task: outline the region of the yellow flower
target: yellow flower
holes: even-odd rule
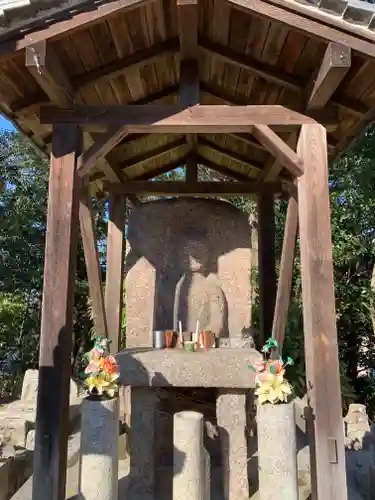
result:
[[[291,386],[284,378],[283,373],[275,374],[268,372],[263,372],[261,377],[257,378],[256,382],[258,387],[255,392],[259,399],[259,403],[263,404],[267,402],[274,404],[278,402],[287,402],[288,397],[292,392]]]

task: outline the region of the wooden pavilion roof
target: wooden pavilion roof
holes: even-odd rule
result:
[[[325,0],[312,6],[284,0],[198,0],[197,50],[200,104],[279,104],[303,112],[325,107],[331,114],[328,130],[329,157],[334,158],[372,121],[375,95],[375,58],[374,7],[366,2],[340,2],[341,14],[336,13],[338,2]],[[93,105],[177,103],[179,98],[181,46],[183,42],[176,0],[129,0],[102,2],[75,0],[73,12],[69,2],[55,2],[55,9],[37,11],[32,19],[22,21],[22,7],[18,16],[6,14],[0,36],[0,85],[1,109],[42,151],[50,152],[52,134],[51,126],[41,125],[39,118],[40,106],[51,102],[58,105],[73,97],[75,103]],[[120,180],[131,179],[145,180],[184,164],[189,148],[187,137],[181,134],[129,134],[91,172],[91,179],[99,185],[111,169]],[[250,131],[242,134],[198,134],[195,140],[198,162],[237,179],[266,179],[275,164],[275,159],[264,147],[258,137]],[[31,48],[47,40],[54,72],[60,76],[52,93],[40,83],[38,61],[30,61]],[[275,130],[292,148],[296,143],[296,129]],[[86,147],[100,139],[101,132],[93,132],[86,136]],[[328,66],[337,63],[337,72],[324,71],[325,60]],[[276,168],[276,173],[287,178],[287,170]],[[194,18],[190,29],[194,32]]]

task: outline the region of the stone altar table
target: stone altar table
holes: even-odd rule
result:
[[[131,387],[131,411],[130,444],[131,465],[129,487],[129,499],[153,500],[155,493],[155,430],[157,403],[157,389],[170,387],[213,388],[217,389],[216,412],[222,458],[224,496],[226,500],[244,500],[249,498],[247,471],[247,444],[245,432],[246,420],[246,393],[255,386],[254,373],[247,366],[261,360],[261,356],[255,349],[239,349],[223,348],[211,349],[207,352],[190,353],[178,348],[172,349],[157,350],[150,348],[134,348],[123,350],[116,355],[120,370],[120,384]]]

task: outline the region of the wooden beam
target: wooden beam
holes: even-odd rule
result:
[[[60,107],[70,107],[77,102],[82,103],[81,97],[76,96],[71,83],[52,46],[44,41],[41,41],[26,48],[26,66],[37,82],[53,103]],[[97,166],[105,173],[108,180],[112,181],[119,180],[116,172],[106,160],[98,156],[96,159],[98,162]],[[90,146],[94,142],[90,135],[86,135],[86,144]]]
[[[275,309],[273,318],[272,337],[276,339],[279,345],[278,351],[281,355],[285,336],[285,332],[291,295],[294,263],[298,224],[298,203],[292,196],[289,200],[285,225],[283,242],[279,276],[277,287],[277,291]]]
[[[302,160],[298,156],[281,138],[266,125],[255,125],[252,130],[254,137],[268,149],[282,165],[284,165],[293,176],[297,177],[303,174],[304,169]]]
[[[67,461],[67,448],[69,429],[69,402],[73,324],[73,309],[75,282],[78,229],[78,190],[76,172],[76,161],[81,145],[81,134],[77,126],[54,125],[49,185],[42,313],[39,366],[39,377],[36,422],[32,500],[65,500],[65,492]]]
[[[98,160],[104,157],[127,135],[127,131],[126,127],[121,127],[113,126],[108,132],[104,134],[97,140],[94,143],[91,147],[80,156],[79,160],[78,173],[81,177],[90,173],[90,172],[97,164]]]
[[[80,125],[94,125],[107,127],[113,125],[126,126],[129,133],[195,133],[218,132],[222,133],[245,132],[253,125],[293,125],[297,126],[303,124],[324,123],[328,120],[337,122],[337,115],[333,116],[329,113],[319,110],[304,115],[280,105],[227,106],[215,105],[203,105],[193,106],[185,109],[179,105],[127,105],[123,106],[78,106],[74,109],[59,109],[51,106],[41,108],[40,123],[49,124],[56,122],[67,123],[76,123]]]
[[[253,162],[251,162],[246,158],[233,152],[234,151],[229,151],[223,148],[212,141],[202,137],[199,137],[198,142],[198,151],[200,151],[203,147],[207,147],[220,154],[229,160],[238,163],[252,171],[259,172],[262,170],[262,164]]]
[[[251,178],[243,173],[237,172],[231,169],[217,164],[201,156],[197,158],[198,163],[215,172],[230,179],[240,182],[248,182]]]
[[[174,38],[161,42],[146,49],[123,57],[103,66],[94,69],[80,75],[77,75],[72,78],[72,83],[76,91],[80,90],[86,86],[95,84],[104,80],[112,79],[127,72],[141,69],[152,64],[156,63],[161,59],[178,52],[179,47],[178,40]]]
[[[275,251],[275,227],[274,204],[274,195],[270,189],[259,194],[258,203],[258,248],[259,282],[259,303],[260,325],[260,338],[257,340],[260,348],[271,335],[272,329],[272,322],[276,297],[276,274]]]
[[[315,79],[307,104],[307,109],[320,108],[326,105],[348,72],[351,66],[351,51],[350,47],[332,42],[329,43],[324,56],[318,73]]]
[[[90,293],[93,321],[96,334],[106,336],[108,336],[104,302],[102,275],[97,246],[97,241],[92,212],[92,203],[86,183],[81,189],[79,211],[80,227],[86,266]]]
[[[71,13],[69,18],[52,24],[43,29],[37,29],[33,32],[26,34],[17,40],[6,41],[0,44],[0,57],[5,57],[10,55],[17,51],[24,49],[39,42],[49,40],[56,40],[63,37],[67,34],[71,35],[74,32],[86,29],[101,21],[105,18],[108,19],[113,16],[117,16],[122,13],[135,9],[152,2],[154,0],[115,0],[109,1],[104,4],[99,4],[93,7],[92,2],[86,2],[90,5],[90,9],[86,9],[82,12]]]
[[[170,181],[150,182],[138,181],[126,181],[120,185],[106,185],[107,190],[114,193],[151,195],[164,196],[205,196],[209,195],[236,196],[242,196],[257,193],[262,184],[256,181],[250,181],[241,183],[233,182],[198,182],[191,184],[179,181]],[[280,190],[280,185],[275,183],[271,186],[266,185],[270,192]]]
[[[148,162],[154,161],[167,154],[172,154],[180,150],[182,146],[186,149],[185,140],[183,137],[172,142],[170,142],[155,149],[145,153],[143,153],[132,158],[127,161],[120,164],[120,168],[124,170],[132,169],[135,167],[140,166]]]
[[[336,500],[347,500],[347,491],[345,465],[344,437],[342,427],[342,415],[338,348],[336,322],[330,216],[327,155],[326,150],[326,133],[323,127],[316,125],[302,127],[297,152],[304,160],[305,172],[298,180],[299,226],[303,306],[304,336],[308,404],[311,415],[309,420],[314,434],[310,437],[310,450],[316,453],[311,457],[312,469],[312,483],[316,485],[316,491],[312,491],[313,498]]]
[[[262,173],[260,177],[264,182],[273,182],[279,175],[282,169],[283,165],[279,158],[272,157],[267,162]],[[299,129],[291,132],[285,142],[293,151],[296,147],[297,143],[299,134]]]
[[[112,353],[116,353],[121,348],[122,340],[122,327],[123,291],[125,247],[125,225],[126,199],[124,195],[112,192],[110,192],[109,205],[109,219],[108,224],[107,247],[106,281],[105,292],[105,306],[108,331],[108,337],[111,342],[110,348]],[[119,186],[121,184],[114,184]]]
[[[170,172],[174,170],[183,166],[186,162],[186,158],[184,157],[176,160],[172,162],[153,169],[133,178],[132,180],[145,181],[150,180],[156,177]]]
[[[291,10],[277,6],[264,0],[228,0],[232,6],[248,14],[271,19],[291,27],[296,31],[306,34],[306,33],[315,38],[329,42],[334,42],[351,47],[354,50],[362,54],[371,58],[375,58],[375,46],[374,42],[367,41],[362,38],[350,34],[334,28],[326,24],[312,20]]]
[[[180,46],[180,54],[181,60],[188,61],[193,61],[198,59],[198,0],[177,0],[177,10],[179,34]]]
[[[233,65],[265,80],[295,92],[297,100],[299,100],[302,106],[306,87],[306,82],[287,73],[277,69],[273,66],[268,65],[251,58],[248,54],[244,55],[233,50],[226,46],[203,39],[199,39],[200,49],[221,60],[226,63]],[[356,117],[360,117],[367,112],[367,107],[357,100],[352,100],[341,97],[338,100],[332,99],[332,104],[341,108]],[[341,53],[343,56],[342,65],[348,60],[346,52],[351,49],[345,48]],[[335,44],[338,48],[341,45]],[[340,51],[338,55],[340,58]]]

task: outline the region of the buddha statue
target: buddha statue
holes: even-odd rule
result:
[[[197,321],[199,321],[199,330],[210,330],[218,337],[228,337],[228,319],[227,302],[219,281],[215,275],[209,272],[209,261],[210,253],[205,234],[196,230],[185,230],[183,236],[182,255],[177,256],[183,274],[176,286],[174,302],[174,328],[178,329],[178,322],[182,321],[182,327],[184,331],[195,332]]]

